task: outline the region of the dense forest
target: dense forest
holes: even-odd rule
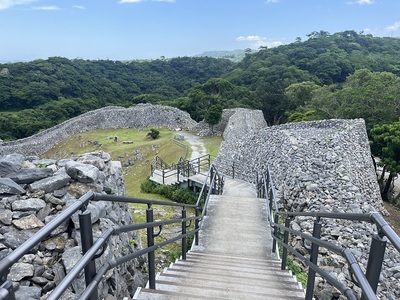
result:
[[[400,170],[400,59],[400,38],[378,37],[353,31],[347,31],[331,34],[325,31],[316,31],[307,35],[308,39],[303,41],[298,37],[294,43],[269,49],[264,46],[257,51],[245,51],[245,57],[236,63],[229,60],[206,57],[184,57],[143,61],[122,61],[99,60],[93,61],[55,57],[27,62],[0,64],[0,139],[11,140],[25,137],[87,111],[109,105],[131,106],[140,103],[155,103],[174,106],[187,111],[198,121],[208,117],[221,108],[243,107],[261,109],[269,125],[295,121],[335,118],[364,118],[371,138],[373,152],[382,156],[388,170],[395,176]]]
[[[46,60],[5,64],[0,64],[0,138],[6,141],[26,137],[37,132],[88,111],[110,105],[130,106],[140,103],[162,103],[166,104],[179,101],[184,96],[194,87],[205,83],[211,78],[219,77],[234,66],[233,62],[225,59],[217,59],[208,57],[161,59],[146,61],[134,61],[124,62],[105,60],[92,61],[79,59],[70,60],[59,57],[53,57]]]

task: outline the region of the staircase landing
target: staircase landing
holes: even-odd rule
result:
[[[266,217],[265,200],[257,198],[254,186],[244,181],[230,179],[226,179],[223,195],[212,195],[210,199],[207,214],[202,222],[198,247],[194,246],[187,256],[187,260],[178,260],[168,268],[159,274],[156,280],[156,290],[143,288],[136,294],[136,299],[294,299],[304,299],[304,292],[289,272],[280,270],[280,262],[271,250],[272,244],[272,239]]]

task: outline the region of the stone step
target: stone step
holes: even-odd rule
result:
[[[280,296],[285,296],[284,300],[288,296],[295,297],[291,299],[304,299],[302,291],[289,291],[285,290],[285,286],[280,286],[274,289],[270,287],[266,288],[262,286],[257,287],[255,286],[249,287],[245,285],[239,285],[227,287],[228,286],[217,286],[215,287],[208,285],[209,282],[198,282],[196,284],[186,283],[178,283],[172,282],[160,281],[155,283],[158,290],[168,291],[194,295],[200,295],[207,299],[211,297],[230,299],[265,299],[269,298],[274,299],[279,299]]]
[[[216,256],[218,255],[204,257],[200,255],[195,255],[188,253],[185,260],[182,262],[205,264],[209,264],[225,266],[231,265],[240,266],[247,266],[252,268],[257,269],[273,268],[280,269],[281,263],[278,259],[272,257],[267,260],[252,260],[251,258],[239,257],[232,257]],[[182,261],[180,258],[178,261]]]
[[[288,291],[301,292],[303,291],[299,283],[292,278],[294,280],[287,280],[283,281],[278,278],[276,278],[266,281],[262,279],[248,280],[243,280],[247,278],[231,277],[233,278],[220,277],[216,281],[214,277],[201,278],[198,282],[201,282],[202,286],[206,286],[231,288],[241,286],[243,289],[248,288],[251,290],[254,289],[284,289]],[[184,284],[189,283],[196,283],[195,278],[189,280],[185,273],[183,275],[164,273],[160,273],[156,279],[156,283],[160,281],[167,282],[175,282]]]

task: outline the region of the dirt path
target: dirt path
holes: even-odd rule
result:
[[[192,154],[190,158],[191,160],[207,154],[204,144],[201,138],[198,136],[188,132],[180,132],[179,134],[183,136],[186,142],[187,141],[191,146]]]

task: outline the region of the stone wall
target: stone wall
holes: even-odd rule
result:
[[[386,215],[380,195],[372,160],[364,120],[329,120],[313,122],[302,122],[264,128],[256,132],[239,136],[229,135],[222,144],[215,164],[221,169],[229,169],[235,164],[235,177],[254,182],[256,178],[256,171],[264,169],[269,165],[273,175],[280,207],[290,211],[319,211],[353,213],[368,213],[376,211]],[[372,233],[377,233],[374,225],[364,223],[323,219],[323,234],[325,239],[333,241],[352,250],[365,270]],[[400,274],[400,256],[389,246],[386,255],[382,279],[378,291],[384,299],[400,299],[400,288],[398,281]],[[348,269],[342,258],[325,250],[321,250],[319,262],[329,272],[341,281],[345,281],[349,278]],[[332,288],[320,278],[317,281],[317,299],[333,299]],[[296,218],[292,223],[293,228],[312,232],[313,220],[306,218]],[[300,240],[293,240],[292,245],[301,252],[306,252]]]
[[[147,104],[140,104],[131,108],[115,107],[107,107],[92,111],[66,121],[58,125],[27,138],[0,144],[0,155],[4,155],[14,153],[20,153],[26,155],[39,155],[50,149],[61,141],[74,134],[96,129],[117,128],[142,128],[154,126],[155,127],[167,127],[171,129],[181,128],[182,129],[192,129],[197,123],[190,118],[189,114],[173,107]]]
[[[267,126],[267,124],[264,118],[262,111],[258,110],[254,110],[241,108],[234,108],[232,109],[224,109],[222,115],[221,121],[213,127],[214,133],[216,135],[222,136],[227,139],[231,136],[233,137],[238,136],[242,136],[246,134]],[[194,130],[199,131],[199,135],[204,136],[211,135],[213,134],[210,129],[210,126],[205,122],[201,120],[194,128]]]
[[[125,185],[120,161],[111,161],[109,155],[103,152],[94,152],[59,161],[47,159],[43,160],[18,154],[7,155],[0,158],[0,260],[6,256],[53,219],[88,191],[125,195]],[[13,281],[16,299],[45,299],[47,294],[55,288],[81,257],[81,240],[79,226],[78,213],[75,213],[68,221],[59,227],[47,238],[34,248],[31,254],[24,255],[11,269],[8,278]],[[126,296],[130,299],[138,286],[142,286],[146,281],[144,270],[146,258],[140,257],[109,271],[99,286],[99,299],[122,299]],[[91,201],[87,207],[91,214],[94,239],[100,236],[108,228],[115,225],[125,225],[134,223],[130,207],[123,203],[100,201]],[[136,231],[110,237],[103,256],[96,260],[97,269],[106,262],[141,248],[140,239]],[[61,299],[74,299],[81,293],[85,286],[82,272],[70,288],[65,292]]]

